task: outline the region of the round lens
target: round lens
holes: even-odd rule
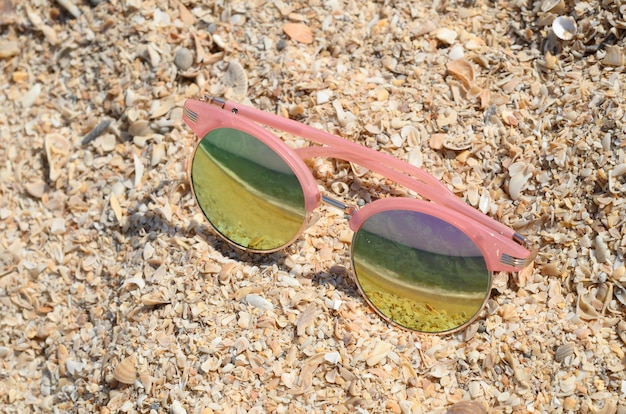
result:
[[[433,216],[419,212],[402,210],[390,210],[375,214],[368,218],[354,236],[353,247],[353,261],[356,278],[369,302],[386,318],[409,329],[422,332],[439,333],[455,329],[470,321],[481,308],[489,292],[491,281],[491,273],[479,248],[466,234],[453,225]]]
[[[244,132],[229,128],[220,128],[210,132],[200,141],[193,158],[191,173],[191,179],[197,201],[203,212],[214,228],[226,238],[241,247],[260,251],[277,249],[287,244],[297,236],[305,221],[306,213],[303,189],[297,177],[284,160],[268,146],[258,139]]]

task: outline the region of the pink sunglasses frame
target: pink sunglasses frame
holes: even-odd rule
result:
[[[184,104],[183,119],[198,137],[187,165],[188,176],[191,180],[191,160],[204,136],[210,131],[220,128],[230,128],[246,132],[266,144],[280,156],[294,172],[303,188],[307,217],[302,227],[293,240],[276,250],[282,249],[300,237],[309,224],[312,212],[323,202],[345,209],[349,216],[349,228],[356,233],[364,222],[373,215],[387,210],[407,210],[431,215],[456,226],[472,239],[482,252],[489,271],[517,272],[531,263],[536,255],[536,249],[532,252],[525,247],[525,238],[507,226],[487,216],[464,202],[441,182],[423,170],[393,157],[298,122],[244,105],[214,97],[203,100],[189,99]],[[413,191],[430,201],[401,197],[377,200],[359,209],[321,195],[312,173],[303,160],[315,157],[323,157],[340,159],[357,164],[384,176]],[[321,145],[294,149],[260,125],[264,125],[314,142]],[[380,313],[361,289],[360,284],[356,281],[359,289],[368,302],[382,318],[397,326],[401,326]],[[477,317],[478,313],[475,317],[452,332],[468,325]],[[194,197],[197,203],[195,191],[191,184]],[[230,243],[241,249],[241,247],[226,239]],[[252,248],[243,250],[258,252]]]

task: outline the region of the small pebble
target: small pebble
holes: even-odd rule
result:
[[[185,71],[191,67],[193,63],[193,54],[189,49],[185,48],[181,48],[176,51],[174,59],[175,64],[180,71]]]

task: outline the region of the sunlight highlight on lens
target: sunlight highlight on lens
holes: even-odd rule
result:
[[[454,226],[433,216],[413,211],[392,210],[378,213],[368,218],[355,235],[353,245],[353,260],[356,277],[366,297],[384,316],[398,324],[410,329],[423,332],[443,332],[454,329],[470,321],[481,308],[489,292],[491,280],[491,274],[477,245],[464,233]]]
[[[216,230],[229,240],[242,247],[257,250],[273,250],[283,246],[295,238],[303,226],[306,215],[303,189],[294,173],[283,159],[268,146],[256,138],[244,132],[228,128],[221,128],[209,132],[201,141],[193,157],[191,175],[192,183],[198,204],[207,218]]]

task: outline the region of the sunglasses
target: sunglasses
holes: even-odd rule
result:
[[[354,237],[351,243],[352,275],[364,299],[382,318],[392,324],[409,330],[430,333],[453,332],[470,324],[478,315],[490,295],[493,271],[518,271],[532,262],[536,253],[527,250],[524,237],[465,203],[437,179],[419,168],[390,156],[289,119],[216,97],[204,100],[186,100],[182,118],[199,138],[187,166],[194,198],[214,230],[227,241],[238,248],[254,252],[274,252],[294,242],[311,223],[314,211],[322,202],[344,210]],[[335,158],[358,164],[414,191],[429,201],[406,197],[381,198],[359,209],[320,193],[317,182],[303,160],[315,157]],[[261,125],[311,140],[319,145],[293,149]]]

